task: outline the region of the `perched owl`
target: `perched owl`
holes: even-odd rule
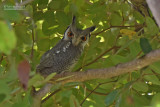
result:
[[[78,60],[82,53],[84,49],[84,46],[88,43],[90,36],[90,32],[94,31],[95,27],[95,26],[90,27],[83,30],[77,28],[76,25],[76,20],[75,16],[74,16],[70,25],[66,30],[64,34],[64,36],[52,49],[47,51],[42,57],[40,61],[40,63],[37,67],[36,72],[40,73],[42,76],[46,76],[54,72],[59,73],[71,71],[74,66]]]

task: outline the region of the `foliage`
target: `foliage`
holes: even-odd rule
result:
[[[94,25],[97,27],[95,32],[93,32],[88,46],[86,46],[85,50],[77,65],[75,67],[73,71],[75,71],[80,68],[81,72],[88,69],[105,68],[113,66],[119,63],[127,62],[140,57],[155,49],[159,48],[160,34],[156,23],[148,7],[141,4],[137,6],[136,1],[122,0],[35,0],[28,4],[21,10],[17,10],[12,7],[15,6],[15,2],[11,0],[3,0],[0,4],[1,9],[0,10],[0,106],[7,107],[30,107],[33,102],[31,94],[32,85],[38,89],[44,85],[49,79],[55,75],[54,73],[49,77],[45,79],[35,73],[35,69],[43,53],[55,46],[55,45],[63,36],[64,31],[70,23],[74,13],[77,17],[79,24],[77,23],[80,28],[85,28]],[[79,107],[81,103],[90,92],[96,87],[97,87],[83,103],[83,107],[103,107],[107,106],[126,107],[131,106],[135,107],[150,106],[158,107],[160,98],[160,89],[159,91],[160,83],[160,62],[156,62],[149,66],[148,66],[141,70],[119,76],[116,82],[108,82],[116,79],[118,77],[102,80],[92,80],[81,83],[70,83],[63,85],[57,84],[52,87],[52,92],[60,88],[61,90],[44,102],[43,101],[42,107],[60,106],[67,107]],[[26,75],[26,79],[30,77],[28,84],[27,83],[28,80],[22,80]],[[12,10],[7,10],[7,6],[11,6]],[[106,52],[108,50],[113,47],[112,51]],[[108,83],[99,85],[99,83],[107,82]],[[141,7],[146,8],[141,10]],[[21,0],[14,0],[19,2]],[[146,14],[145,9],[148,10]]]

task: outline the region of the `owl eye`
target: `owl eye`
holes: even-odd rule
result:
[[[73,37],[75,35],[71,32],[69,32],[67,33],[68,37]]]
[[[82,40],[85,41],[86,41],[86,36],[81,37]]]

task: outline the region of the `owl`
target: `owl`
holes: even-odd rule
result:
[[[90,27],[83,30],[77,28],[76,23],[76,17],[74,16],[73,15],[72,22],[68,27],[64,33],[64,35],[62,39],[51,49],[44,53],[41,58],[40,63],[37,67],[36,70],[36,72],[40,73],[43,76],[47,76],[52,73],[56,72],[58,74],[63,72],[67,72],[71,71],[74,66],[77,62],[81,55],[83,51],[85,46],[88,42],[90,38],[90,32],[94,31],[95,27],[95,26]]]

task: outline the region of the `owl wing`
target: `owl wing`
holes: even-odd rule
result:
[[[42,71],[46,68],[49,68],[53,66],[54,55],[51,55],[51,54],[48,50],[42,57],[40,61],[40,63],[37,67],[36,71],[39,72],[44,72]]]

